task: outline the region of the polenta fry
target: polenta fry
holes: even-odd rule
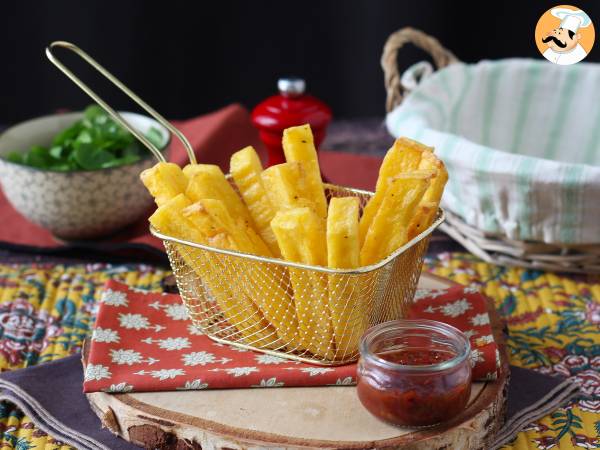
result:
[[[318,214],[316,205],[307,189],[307,183],[305,167],[301,163],[295,162],[289,162],[272,166],[262,172],[261,177],[266,191],[270,199],[271,204],[275,211],[285,211],[297,208],[307,207]]]
[[[179,166],[173,163],[159,162],[152,167],[143,171],[140,175],[140,179],[154,198],[157,205],[161,206],[179,194],[184,193],[187,187],[188,181],[186,177]]]
[[[388,151],[385,156],[379,171],[375,194],[369,201],[365,207],[360,222],[360,240],[361,246],[364,245],[367,232],[375,216],[380,208],[388,186],[389,179],[399,174],[416,170],[419,166],[423,153],[431,151],[431,148],[407,138],[398,138]]]
[[[297,336],[298,328],[292,296],[279,284],[287,280],[287,274],[285,268],[280,266],[264,271],[257,262],[249,262],[245,271],[236,269],[230,276],[238,280],[237,284],[253,302],[257,305],[264,316],[274,327],[282,342],[292,349],[300,347],[300,341]],[[231,217],[221,201],[210,199],[203,199],[185,209],[183,213],[184,217],[193,220],[197,227],[215,234],[210,241],[211,245],[221,248],[270,257],[270,251],[251,228],[243,229]],[[255,244],[258,237],[259,245]]]
[[[419,165],[419,170],[433,170],[435,174],[430,186],[424,195],[423,202],[433,202],[439,204],[446,184],[448,180],[448,174],[443,162],[436,157],[432,152],[424,152]]]
[[[310,126],[306,124],[301,126],[291,127],[284,130],[282,144],[287,163],[288,162],[299,162],[304,166],[306,175],[306,197],[310,199],[314,202],[316,211],[319,216],[325,219],[327,215],[327,201],[325,195],[318,159],[313,136]]]
[[[186,217],[191,215],[198,220],[201,218],[207,221],[201,229],[210,229],[212,226],[214,234],[225,230],[230,236],[236,248],[231,248],[234,250],[269,257],[273,256],[264,242],[257,236],[255,231],[243,222],[234,220],[221,200],[209,199],[203,199],[198,201],[188,208],[183,212]]]
[[[342,269],[359,267],[360,261],[359,256],[358,227],[359,209],[360,201],[358,197],[340,197],[331,199],[329,206],[327,225],[327,236],[328,266],[332,268]]]
[[[434,171],[412,171],[414,172],[399,175],[389,180],[390,184],[386,190],[381,205],[368,229],[364,244],[361,249],[361,265],[370,265],[386,257],[408,241],[408,227],[416,209],[431,181],[434,175]]]
[[[187,165],[183,170],[189,180],[188,186],[186,190],[186,196],[194,202],[205,199],[214,199],[222,201],[232,217],[237,220],[241,219],[251,223],[250,215],[246,206],[225,177],[219,166],[206,164]]]
[[[425,193],[408,228],[408,239],[410,240],[428,228],[433,223],[439,206],[445,185],[448,179],[448,174],[442,161],[437,158],[432,152],[427,151],[423,153],[419,166],[420,170],[430,170],[434,171],[435,175],[432,179],[429,187]]]
[[[336,359],[344,359],[357,353],[359,340],[368,326],[368,314],[364,300],[361,296],[361,277],[357,276],[330,274],[328,280],[329,304],[336,347]],[[360,202],[358,197],[331,198],[329,205],[327,224],[327,238],[328,266],[337,269],[348,269],[360,267],[359,222],[359,208]]]
[[[407,239],[411,240],[429,227],[435,218],[439,204],[435,202],[424,202],[423,199],[417,207],[416,211],[409,224],[407,234],[408,235]]]
[[[214,264],[205,260],[214,256],[193,248],[176,244],[177,250],[188,266],[194,270],[211,293],[227,321],[237,329],[248,342],[256,342],[274,349],[281,346],[275,331],[265,319],[255,304],[246,295],[235,295],[226,284],[223,279],[223,274],[215,258]],[[184,211],[192,206],[191,201],[184,194],[180,194],[158,208],[149,220],[151,224],[160,231],[175,237],[203,244],[214,245],[225,245],[232,240],[226,230],[206,228],[207,221],[199,221],[185,216]]]
[[[301,269],[290,268],[289,272],[294,295],[295,305],[302,343],[302,347],[314,354],[324,358],[331,359],[334,355],[333,335],[328,304],[327,277],[320,273]],[[304,207],[278,212],[273,220],[271,225],[276,236],[282,253],[286,260],[305,264],[325,266],[327,262],[327,255],[324,243],[326,239],[326,234],[323,220],[309,208]]]
[[[235,182],[257,228],[259,234],[274,255],[278,257],[281,256],[277,241],[271,228],[270,223],[274,217],[276,212],[272,205],[261,178],[263,168],[259,158],[253,147],[248,146],[232,155],[230,163],[230,172]]]

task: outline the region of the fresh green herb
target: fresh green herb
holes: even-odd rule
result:
[[[13,151],[5,155],[4,159],[11,162],[48,170],[60,171],[95,170],[120,166],[136,162],[146,155],[147,151],[143,146],[134,136],[111,119],[103,109],[96,105],[91,105],[84,111],[84,117],[55,136],[49,147],[33,146],[26,152]],[[151,127],[146,134],[146,138],[158,148],[162,148],[164,141],[164,137],[159,129]]]

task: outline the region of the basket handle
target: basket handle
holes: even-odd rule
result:
[[[401,83],[401,75],[398,70],[397,59],[397,55],[399,51],[405,44],[410,43],[423,50],[431,56],[438,70],[459,61],[457,57],[450,51],[441,45],[437,39],[420,30],[410,27],[405,27],[391,34],[385,43],[381,59],[381,63],[384,73],[384,82],[387,95],[386,100],[386,111],[389,112],[401,103],[405,93],[405,89]]]
[[[45,51],[47,58],[81,89],[104,109],[108,112],[111,117],[124,128],[133,134],[143,145],[149,149],[152,153],[160,162],[164,162],[165,158],[158,148],[111,107],[86,84],[69,69],[53,54],[52,50],[56,47],[61,47],[69,50],[75,53],[117,87],[158,122],[178,138],[183,145],[189,157],[190,163],[196,164],[196,159],[194,151],[191,145],[185,136],[175,127],[162,116],[128,88],[119,80],[90,56],[77,46],[69,42],[63,41],[54,41],[47,47]]]

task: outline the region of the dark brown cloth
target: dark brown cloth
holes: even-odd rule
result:
[[[63,359],[0,374],[0,399],[14,403],[33,421],[36,426],[60,441],[82,450],[93,449],[129,450],[139,448],[112,434],[102,427],[100,420],[91,409],[86,397],[82,392],[83,374],[81,363],[81,355],[75,355]],[[51,386],[47,380],[52,380]]]

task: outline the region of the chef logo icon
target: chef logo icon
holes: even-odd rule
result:
[[[535,30],[535,41],[538,49],[547,60],[560,65],[571,65],[583,60],[591,50],[595,37],[595,29],[589,16],[583,11],[575,6],[561,5],[552,8],[545,12],[539,20]]]

